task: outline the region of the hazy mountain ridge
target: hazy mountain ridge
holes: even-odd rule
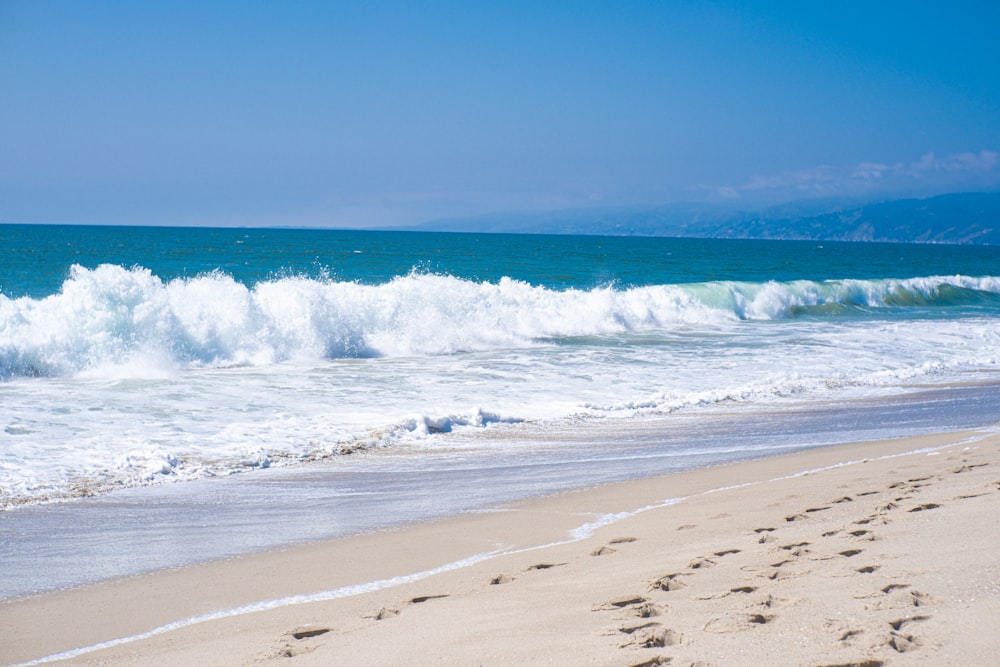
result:
[[[920,199],[900,199],[866,204],[818,200],[785,204],[754,211],[745,211],[719,204],[682,203],[648,208],[577,209],[530,213],[494,214],[467,218],[432,221],[414,228],[427,231],[578,234],[606,235],[861,241],[1000,245],[1000,192],[950,194]]]

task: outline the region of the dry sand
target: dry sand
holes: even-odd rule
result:
[[[56,664],[199,665],[506,665],[511,664],[682,665],[1000,665],[1000,435],[963,433],[837,447],[572,492],[436,522],[124,579],[0,604],[0,664],[16,663],[141,633],[220,610],[237,611],[89,652]],[[252,611],[239,607],[277,599],[268,610]]]

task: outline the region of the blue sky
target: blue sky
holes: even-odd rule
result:
[[[493,212],[659,204],[677,201],[722,201],[745,207],[812,197],[881,198],[1000,188],[1000,9],[996,2],[348,2],[187,2],[0,0],[0,222],[149,224],[370,226],[407,224],[435,218]]]

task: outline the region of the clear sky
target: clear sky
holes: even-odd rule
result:
[[[723,200],[746,206],[818,196],[880,197],[1000,188],[1000,3],[992,2],[768,2],[372,2],[0,0],[0,222],[361,226],[416,223],[427,219],[489,212]]]

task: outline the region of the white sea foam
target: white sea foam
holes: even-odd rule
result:
[[[575,417],[612,418],[732,403],[863,392],[960,371],[994,368],[1000,361],[1000,334],[993,317],[916,317],[910,310],[991,302],[1000,291],[999,279],[956,276],[892,280],[771,283],[719,283],[554,290],[507,278],[493,283],[414,273],[377,285],[286,277],[248,287],[221,273],[164,282],[144,268],[75,267],[59,293],[42,299],[0,297],[0,505],[93,493],[115,487],[229,474],[403,442],[428,443],[455,430],[502,428],[512,422],[546,423]],[[826,307],[867,309],[865,316],[823,312]]]
[[[1000,280],[995,278],[937,277],[901,280],[741,283],[731,282],[557,291],[506,278],[496,283],[476,282],[441,275],[411,274],[377,286],[291,277],[264,282],[250,288],[221,273],[164,282],[145,269],[103,265],[91,270],[76,265],[59,293],[43,299],[0,297],[0,378],[78,375],[155,377],[176,368],[271,364],[284,361],[389,356],[438,355],[529,346],[541,340],[669,330],[687,326],[714,326],[737,320],[770,320],[787,318],[799,309],[825,305],[877,307],[941,301],[943,288],[1000,294]]]

